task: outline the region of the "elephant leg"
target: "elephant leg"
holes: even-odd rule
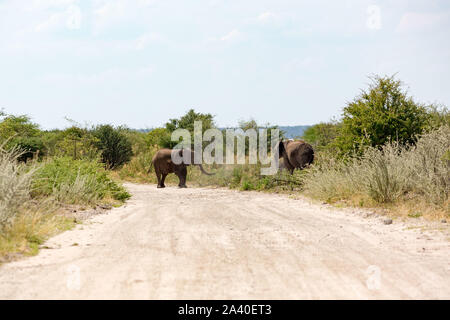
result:
[[[177,173],[177,175],[179,179],[179,187],[182,188],[187,188],[186,183],[187,169],[186,167],[182,167]]]
[[[165,188],[165,184],[164,184],[166,176],[167,176],[167,173],[162,173],[161,183],[160,184],[160,188]]]
[[[155,172],[157,179],[158,182],[157,187],[160,188],[161,186],[161,174],[159,170],[155,168]]]

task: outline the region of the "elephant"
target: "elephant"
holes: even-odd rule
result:
[[[187,170],[187,166],[193,163],[195,152],[188,149],[178,149],[174,150],[170,149],[160,149],[155,155],[152,160],[152,164],[155,170],[156,175],[158,182],[158,188],[166,188],[164,183],[166,176],[170,173],[174,173],[178,176],[179,180],[179,188],[187,188],[186,183]],[[190,159],[185,164],[184,160],[179,164],[175,164],[172,159],[172,155],[182,158],[186,152],[190,152]],[[215,174],[206,172],[201,164],[198,165],[202,173],[208,175],[213,175]],[[173,154],[178,152],[178,155]]]
[[[292,140],[287,140],[285,141],[281,141],[278,146],[279,148],[279,159],[281,159],[279,167],[281,170],[286,169],[292,174],[295,169],[302,169],[310,165],[314,160],[314,152],[313,147],[309,144],[303,141],[299,140],[296,141]]]

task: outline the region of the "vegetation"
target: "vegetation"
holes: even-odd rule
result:
[[[304,184],[306,193],[310,195],[329,202],[347,199],[351,200],[356,198],[360,201],[368,203],[391,203],[399,201],[413,201],[444,208],[448,203],[449,190],[450,184],[448,152],[450,148],[450,126],[444,126],[421,136],[414,147],[407,148],[395,142],[386,144],[381,148],[369,147],[361,157],[354,157],[345,161],[334,158],[323,159],[304,176]]]
[[[127,199],[129,195],[124,188],[120,186],[109,177],[107,172],[99,162],[84,160],[76,160],[70,157],[57,157],[43,163],[36,171],[33,182],[32,193],[34,197],[53,197],[60,202],[70,204],[94,204],[103,199],[108,198],[121,201]]]
[[[333,147],[332,143],[334,142],[338,135],[341,124],[336,121],[331,122],[325,122],[317,124],[306,129],[303,134],[302,139],[309,142],[313,146],[316,151],[320,151],[329,150]]]
[[[109,125],[101,125],[96,128],[93,132],[93,136],[97,138],[96,146],[101,153],[101,157],[103,164],[104,162],[109,169],[114,169],[121,166],[126,163],[129,162],[133,154],[132,149],[132,145],[127,136],[120,131],[120,128],[116,129]]]
[[[103,151],[117,147],[114,143],[108,144],[101,149],[97,147],[102,140],[96,137],[96,130],[73,126],[65,130],[41,131],[38,125],[32,123],[29,117],[2,114],[0,125],[0,262],[20,253],[31,254],[36,253],[39,245],[50,236],[73,225],[73,219],[60,213],[66,205],[95,206],[101,203],[120,204],[130,196],[122,186],[111,178],[111,173],[105,169],[111,167],[109,162],[106,166],[100,161]],[[124,141],[124,134],[120,133],[120,142]],[[112,129],[115,133],[121,129]]]
[[[362,90],[361,94],[358,96],[344,108],[341,126],[336,141],[336,145],[341,153],[345,153],[360,152],[366,146],[375,147],[384,145],[389,142],[394,141],[404,146],[416,143],[417,137],[427,129],[430,122],[430,114],[425,106],[418,104],[401,88],[402,82],[391,77],[377,77],[372,78],[372,83],[367,90]]]

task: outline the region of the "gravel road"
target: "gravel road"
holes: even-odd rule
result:
[[[450,299],[450,243],[444,231],[427,232],[394,220],[392,225],[384,225],[383,218],[376,215],[368,216],[359,210],[341,209],[314,203],[306,199],[293,199],[283,195],[200,188],[180,189],[173,187],[158,189],[152,185],[126,184],[133,196],[126,205],[90,219],[75,228],[50,239],[38,255],[0,266],[0,299],[339,299]]]

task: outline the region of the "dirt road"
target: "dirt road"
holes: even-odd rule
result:
[[[45,244],[50,249],[42,249],[39,255],[4,265],[0,269],[0,299],[106,299],[291,299],[360,298],[364,299],[393,298],[450,298],[450,243],[441,232],[433,234],[410,228],[396,220],[393,225],[383,225],[382,218],[375,216],[366,217],[360,212],[354,213],[279,195],[218,189],[180,189],[173,187],[158,191],[155,186],[128,184],[133,196],[126,206],[92,218],[74,229],[54,237]]]

